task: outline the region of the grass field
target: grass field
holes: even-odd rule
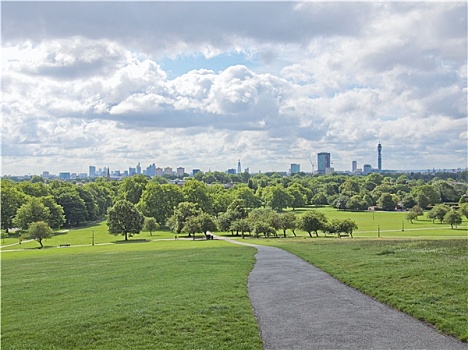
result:
[[[60,232],[44,242],[45,248],[40,250],[37,242],[23,242],[20,246],[16,234],[2,239],[2,349],[212,349],[262,349],[258,328],[247,293],[247,277],[254,263],[255,249],[216,241],[175,240],[171,231],[142,232],[124,243],[123,237],[109,235],[105,221],[92,226]],[[325,207],[319,209],[329,218],[353,218],[359,226],[353,238],[310,238],[306,232],[298,231],[295,239],[289,231],[287,239],[245,239],[250,243],[274,245],[290,251],[333,275],[344,282],[394,307],[433,324],[444,332],[468,341],[468,275],[466,271],[468,256],[467,220],[457,229],[422,218],[412,224],[405,221],[405,213],[371,212],[350,213]],[[71,247],[55,248],[70,242]],[[308,209],[296,210],[299,216]],[[377,239],[377,225],[381,230]]]
[[[255,248],[233,246],[219,241],[169,241],[171,242],[131,243],[79,248],[49,249],[3,253],[2,260],[2,349],[262,349],[258,328],[247,293],[247,276],[254,263]]]

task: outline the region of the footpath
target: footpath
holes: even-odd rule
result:
[[[417,350],[468,350],[468,344],[461,342],[454,338],[443,335],[430,326],[403,313],[389,307],[354,289],[345,285],[321,270],[290,253],[278,248],[245,243],[234,240],[224,239],[233,243],[257,247],[256,263],[249,276],[248,283],[249,294],[260,329],[265,350],[291,350],[296,349],[307,350],[318,349],[322,350],[363,349],[401,350],[406,349]]]

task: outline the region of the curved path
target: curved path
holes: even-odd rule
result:
[[[433,328],[401,312],[395,310],[345,285],[321,270],[290,253],[278,248],[265,246],[251,245],[257,247],[256,263],[249,276],[248,283],[249,294],[259,325],[265,350],[320,349],[329,349],[422,349],[447,350],[468,349],[468,345],[457,340],[440,334]],[[229,240],[234,243],[243,244],[237,241]]]

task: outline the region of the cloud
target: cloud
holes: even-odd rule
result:
[[[195,2],[90,3],[2,2],[3,69],[2,150],[4,168],[16,170],[31,166],[38,172],[56,169],[58,163],[71,168],[78,162],[115,167],[141,162],[219,170],[230,167],[239,159],[253,170],[287,170],[290,162],[308,163],[307,157],[314,152],[331,151],[336,169],[348,169],[352,160],[375,164],[376,143],[383,142],[386,168],[404,168],[401,159],[412,166],[424,168],[466,166],[466,148],[461,141],[466,135],[466,3],[334,3]],[[165,70],[169,58],[172,63],[197,69]]]

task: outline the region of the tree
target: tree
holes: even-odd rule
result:
[[[333,206],[339,210],[341,210],[346,209],[347,205],[347,201],[348,202],[350,198],[348,196],[344,195],[339,195],[339,197],[333,202]]]
[[[276,237],[276,231],[280,226],[278,213],[274,210],[270,208],[258,208],[251,211],[248,216],[248,220],[253,230],[256,234],[257,238],[259,233],[262,233],[268,236],[273,233]]]
[[[410,221],[413,225],[413,220],[417,220],[418,216],[418,214],[414,211],[408,211],[406,215],[406,220]]]
[[[296,183],[291,185],[286,189],[286,192],[290,195],[292,199],[289,206],[294,210],[297,208],[304,207],[306,203],[306,194],[305,194],[307,190],[302,185]]]
[[[279,212],[285,208],[292,205],[290,204],[294,201],[294,197],[286,191],[286,189],[281,185],[274,186],[270,186],[264,189],[263,195],[267,205],[273,209]]]
[[[120,184],[119,188],[120,198],[125,199],[129,201],[134,204],[138,203],[145,188],[150,179],[144,175],[140,174],[133,176],[124,178],[124,179]]]
[[[353,238],[352,234],[354,230],[358,229],[358,227],[354,220],[348,219],[344,219],[342,220],[338,220],[335,224],[335,228],[336,226],[337,233],[344,233],[349,235]]]
[[[441,204],[435,206],[428,212],[427,216],[428,218],[433,220],[433,222],[437,219],[442,223],[446,214],[450,211],[450,209],[447,205]]]
[[[26,231],[31,223],[40,221],[47,222],[49,218],[50,212],[48,208],[42,203],[40,199],[33,197],[29,199],[29,201],[21,206],[18,210],[15,219],[14,218],[15,225],[19,227]]]
[[[379,199],[378,202],[378,206],[384,210],[388,211],[392,211],[396,209],[395,208],[397,204],[394,197],[389,193],[383,193]]]
[[[39,198],[44,205],[45,207],[49,209],[49,217],[47,221],[48,224],[51,228],[56,229],[61,227],[66,221],[63,208],[55,202],[55,201],[52,196],[47,196],[45,197],[41,197]]]
[[[467,219],[468,217],[468,203],[465,202],[460,205],[460,213],[466,217]]]
[[[1,200],[0,211],[1,226],[8,234],[9,229],[13,227],[13,220],[18,210],[26,201],[28,197],[16,188],[15,184],[8,180],[1,180],[0,194]]]
[[[55,197],[57,204],[61,205],[64,211],[67,226],[77,225],[86,222],[87,212],[86,206],[84,201],[79,195],[75,189],[71,188],[72,189],[66,189]]]
[[[39,243],[42,249],[43,245],[42,240],[48,238],[52,237],[53,232],[51,228],[45,222],[41,221],[38,222],[34,222],[30,224],[27,235],[29,239],[33,239],[39,242]]]
[[[317,205],[324,205],[328,204],[328,202],[327,197],[324,192],[320,192],[316,194],[315,194],[312,199],[312,204]]]
[[[137,206],[146,217],[154,217],[158,223],[165,224],[168,219],[174,213],[174,209],[179,203],[183,202],[183,195],[179,187],[175,185],[169,184],[160,185],[158,182],[149,182],[142,194],[140,201]]]
[[[144,223],[144,217],[136,208],[134,204],[129,201],[125,200],[118,200],[113,207],[109,208],[107,218],[107,224],[109,228],[109,233],[114,235],[123,234],[127,242],[128,239],[128,234],[139,234],[143,227]]]
[[[456,226],[462,223],[462,217],[459,212],[454,209],[452,209],[446,213],[444,217],[443,222],[447,224],[450,224],[452,229]]]
[[[425,184],[424,185],[416,186],[416,187],[412,189],[411,194],[417,198],[418,198],[417,203],[421,208],[425,208],[429,205],[434,205],[440,203],[441,199],[439,191],[433,186]],[[422,205],[426,203],[420,203],[419,200],[419,195],[423,195],[425,197],[420,197],[422,198],[426,197],[428,202],[428,204],[426,205]]]
[[[191,217],[200,215],[202,212],[198,205],[194,203],[188,202],[181,202],[177,207],[168,222],[170,228],[176,233],[180,233],[184,226],[186,221]],[[190,237],[190,231],[189,234]]]
[[[145,217],[143,229],[150,232],[150,236],[152,236],[152,232],[158,229],[160,226],[154,217]]]
[[[415,205],[408,211],[406,215],[406,219],[412,223],[413,223],[413,220],[417,220],[419,215],[420,216],[423,215],[423,210],[417,205]]]
[[[302,216],[300,226],[304,231],[308,232],[309,236],[312,237],[311,233],[314,232],[318,238],[318,230],[324,230],[327,225],[327,220],[326,216],[322,213],[317,211],[309,211]]]
[[[208,194],[208,188],[206,184],[200,181],[194,180],[190,180],[183,185],[182,190],[183,196],[184,194],[185,201],[197,204],[202,211],[206,212],[211,213],[212,209],[212,204],[210,198]]]
[[[244,233],[247,232],[251,233],[251,225],[249,220],[245,218],[241,219],[239,219],[232,222],[230,228],[229,226],[229,230],[232,232],[234,231],[241,232],[242,238],[244,237]]]
[[[295,214],[291,212],[287,212],[279,215],[279,223],[280,227],[283,231],[283,234],[285,238],[286,236],[286,230],[289,229],[293,232],[294,236],[296,236],[295,231],[295,230],[297,226],[297,219]]]

